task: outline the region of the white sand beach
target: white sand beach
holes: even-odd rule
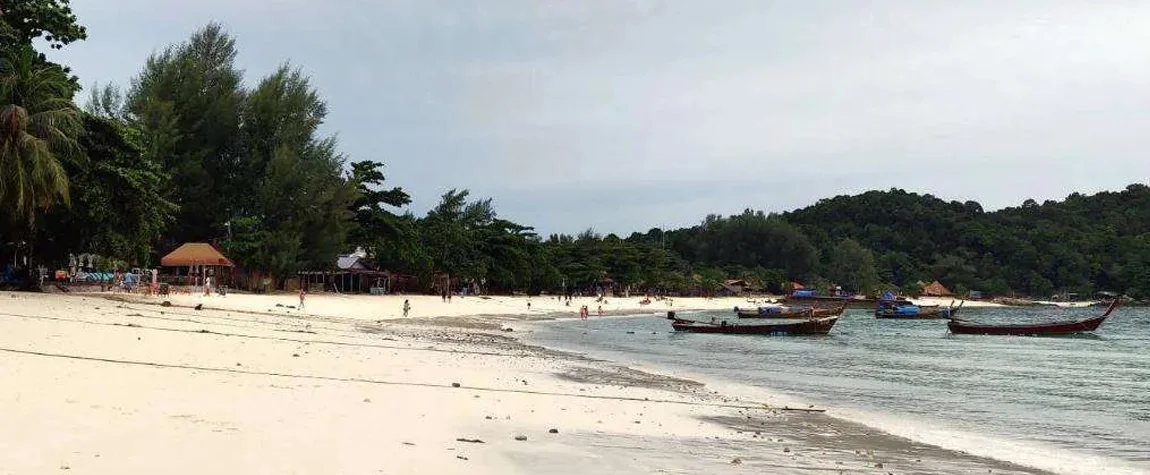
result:
[[[0,393],[0,474],[82,473],[87,474],[387,474],[874,473],[1039,473],[1028,469],[917,444],[819,413],[785,410],[767,398],[726,396],[694,381],[640,372],[611,363],[523,344],[516,339],[529,316],[575,315],[579,304],[598,306],[589,298],[567,307],[553,298],[521,298],[455,298],[449,305],[434,297],[308,295],[304,312],[286,307],[299,303],[295,295],[172,296],[170,308],[153,298],[108,299],[108,295],[6,294],[0,295],[0,369],[7,390]],[[636,299],[609,299],[605,314],[734,307],[745,299],[676,299],[672,308],[661,302],[643,307]],[[404,297],[412,301],[411,317],[400,322]]]

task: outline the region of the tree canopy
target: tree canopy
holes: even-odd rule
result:
[[[128,265],[154,264],[158,253],[187,241],[211,241],[225,249],[242,268],[273,275],[281,283],[299,271],[332,269],[338,255],[361,247],[380,268],[416,277],[426,291],[439,282],[476,285],[493,292],[560,292],[609,286],[640,291],[717,292],[729,278],[743,280],[757,288],[781,292],[794,280],[818,287],[834,284],[860,293],[896,288],[913,294],[935,279],[951,288],[1043,296],[1070,291],[1085,295],[1104,289],[1150,297],[1150,188],[1143,184],[1089,196],[1074,193],[1062,201],[1025,201],[1019,206],[990,212],[974,201],[959,202],[895,189],[828,198],[804,208],[774,215],[751,209],[730,216],[710,215],[694,226],[605,236],[590,229],[576,235],[539,236],[532,227],[500,216],[492,198],[473,197],[469,190],[452,188],[422,217],[405,209],[412,197],[387,179],[383,160],[344,156],[335,138],[320,131],[329,107],[303,68],[288,63],[249,84],[238,62],[238,41],[218,24],[207,24],[183,42],[160,49],[144,60],[140,71],[123,90],[114,84],[91,88],[85,112],[73,104],[77,81],[34,49],[34,42],[56,49],[87,37],[65,0],[10,0],[0,4],[0,216],[0,242],[30,241],[39,260],[56,262],[72,252],[96,252]]]

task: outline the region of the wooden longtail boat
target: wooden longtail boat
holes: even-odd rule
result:
[[[859,308],[872,309],[880,301],[876,299],[856,297],[804,296],[798,296],[790,295],[780,300],[783,304],[799,305],[825,304],[832,307],[838,305],[845,304],[850,308]]]
[[[820,308],[816,307],[804,308],[791,308],[786,311],[775,313],[765,313],[758,309],[750,310],[745,310],[736,308],[736,313],[739,318],[748,319],[801,319],[820,318],[841,315],[848,305],[844,304],[834,308]]]
[[[951,334],[1000,335],[1033,336],[1062,335],[1085,332],[1091,332],[1097,329],[1118,305],[1118,300],[1113,300],[1103,315],[1077,320],[1027,324],[986,324],[967,321],[959,319],[953,319],[947,324]]]
[[[800,335],[818,335],[827,334],[832,328],[839,317],[835,316],[774,323],[736,324],[724,320],[716,322],[704,322],[681,319],[676,317],[670,312],[667,318],[673,320],[672,325],[675,331],[701,333],[749,334],[779,336]]]
[[[888,306],[884,307],[879,307],[875,312],[875,318],[884,319],[900,319],[904,320],[925,319],[953,319],[966,301],[962,301],[957,308],[953,306],[953,301],[951,306],[944,308],[937,306],[919,306],[919,310],[914,313],[900,313],[893,307]]]

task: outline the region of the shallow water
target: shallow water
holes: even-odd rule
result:
[[[665,319],[653,317],[563,321],[544,324],[530,338],[542,344],[588,352],[619,360],[638,362],[765,388],[831,407],[855,412],[863,422],[894,421],[908,435],[945,432],[948,436],[925,441],[968,451],[982,443],[995,458],[1073,473],[1150,470],[1150,309],[1121,307],[1094,335],[1055,338],[949,335],[944,320],[906,321],[877,320],[864,310],[849,310],[827,337],[776,337],[674,333]],[[988,322],[1022,322],[1077,318],[1098,313],[1103,309],[966,309],[964,318]],[[731,318],[729,311],[701,316]],[[894,426],[876,423],[889,431]]]

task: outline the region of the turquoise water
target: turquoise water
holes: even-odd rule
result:
[[[759,387],[829,407],[848,409],[880,421],[897,421],[880,427],[907,436],[945,429],[947,436],[924,441],[965,450],[982,446],[996,458],[1073,473],[1111,473],[1122,467],[1132,472],[1150,471],[1150,309],[1121,307],[1095,334],[1078,337],[1017,337],[949,335],[944,321],[878,321],[862,310],[849,310],[827,337],[776,337],[674,333],[665,318],[644,317],[544,323],[532,336],[537,343],[587,352],[626,362],[630,361]],[[1102,309],[1011,309],[965,309],[966,319],[990,322],[1018,322],[1076,318],[1099,313]],[[700,315],[730,318],[729,312]]]

